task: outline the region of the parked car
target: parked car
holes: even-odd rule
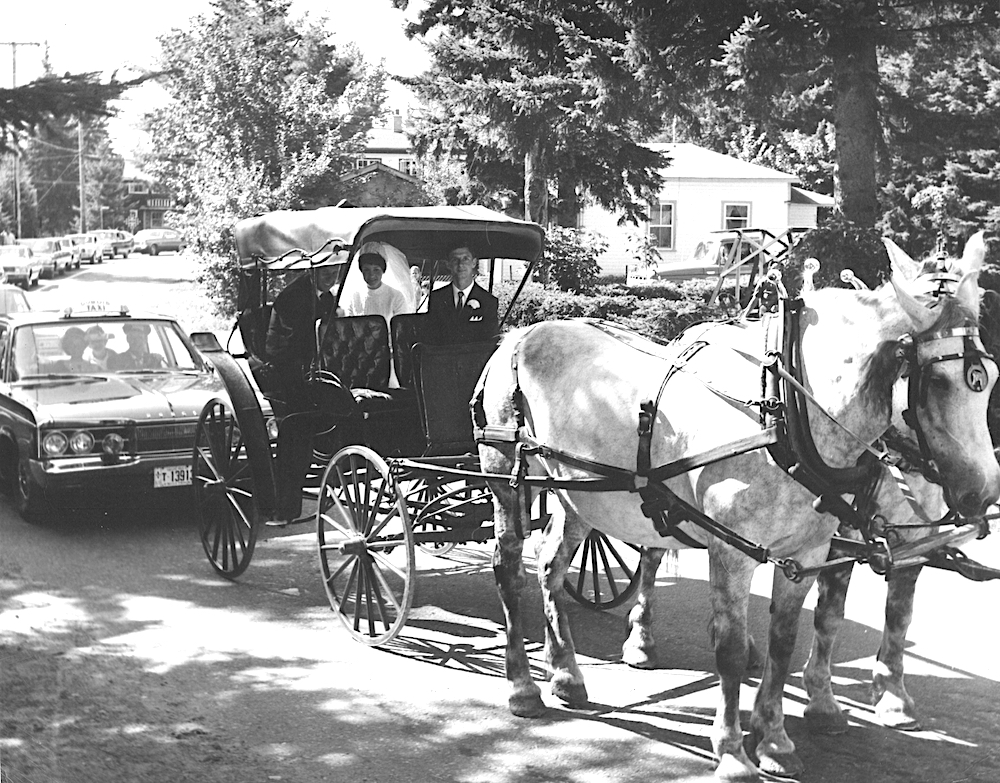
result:
[[[157,255],[163,251],[171,250],[179,253],[184,251],[187,244],[182,234],[174,229],[145,229],[137,231],[133,238],[135,251],[152,255]]]
[[[52,278],[61,275],[74,264],[72,248],[73,246],[70,240],[61,238],[37,238],[31,239],[18,240],[18,244],[25,243],[30,247],[36,259],[40,262],[42,269],[41,277]]]
[[[133,235],[125,231],[118,230],[114,232],[115,236],[112,240],[112,245],[115,255],[121,254],[122,258],[127,258],[133,250],[134,246],[134,240]]]
[[[78,252],[79,260],[90,264],[101,263],[103,260],[102,248],[97,237],[91,234],[73,234],[66,237],[73,242]]]
[[[26,312],[30,312],[31,308],[26,295],[22,289],[16,286],[4,284],[0,286],[0,315]]]
[[[0,263],[3,269],[3,277],[5,282],[16,283],[27,289],[37,284],[42,272],[42,264],[35,256],[30,246],[18,244],[0,246]]]
[[[96,238],[101,251],[101,257],[110,259],[115,257],[115,250],[114,243],[117,232],[109,229],[100,229],[87,232]]]
[[[114,503],[126,493],[143,494],[149,500],[174,488],[191,487],[191,456],[199,414],[210,399],[227,394],[221,380],[173,318],[130,314],[126,308],[106,309],[91,304],[84,310],[0,315],[0,480],[24,518],[34,520],[72,495],[82,503]],[[138,354],[156,357],[137,362]]]

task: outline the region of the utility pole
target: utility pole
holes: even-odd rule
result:
[[[86,233],[85,202],[84,166],[83,155],[83,119],[81,115],[78,119],[78,160],[79,182],[79,233]]]
[[[16,226],[16,238],[22,238],[21,215],[20,181],[19,170],[19,156],[15,150],[13,163],[14,183],[14,210]],[[17,84],[17,48],[20,46],[42,46],[41,42],[22,42],[8,41],[6,42],[0,42],[0,45],[10,46],[12,54],[12,88],[16,88]]]

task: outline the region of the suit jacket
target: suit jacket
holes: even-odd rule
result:
[[[429,343],[448,345],[491,341],[499,336],[498,299],[475,282],[469,294],[468,299],[461,311],[455,310],[454,289],[451,284],[434,290],[430,293],[425,338]]]

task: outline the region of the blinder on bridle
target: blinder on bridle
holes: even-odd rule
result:
[[[914,338],[908,334],[899,341],[900,354],[907,365],[902,377],[908,377],[908,393],[907,408],[903,413],[903,420],[916,434],[924,464],[924,475],[930,480],[940,484],[940,475],[915,412],[919,408],[926,406],[930,376],[927,369],[935,363],[963,359],[965,384],[974,393],[984,392],[988,386],[989,374],[983,363],[983,359],[997,360],[985,348],[980,338],[978,326],[960,326],[936,331]],[[931,344],[955,337],[962,337],[963,347],[960,353],[934,353],[927,350]],[[949,276],[942,275],[931,279],[939,284],[933,294],[936,298],[954,293],[954,287],[947,285],[955,280]],[[919,347],[924,347],[925,356],[921,357]]]

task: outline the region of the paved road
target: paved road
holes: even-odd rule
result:
[[[21,783],[296,781],[452,781],[492,783],[711,780],[709,733],[718,693],[706,630],[709,604],[704,556],[683,552],[678,575],[659,579],[657,632],[665,668],[650,672],[632,671],[618,662],[626,608],[599,615],[574,606],[575,635],[593,703],[586,710],[568,711],[547,697],[551,713],[538,721],[515,720],[505,709],[502,617],[489,566],[490,546],[459,547],[445,559],[422,555],[414,613],[402,637],[388,649],[371,649],[351,641],[326,606],[310,530],[281,531],[261,543],[248,572],[235,584],[216,578],[201,553],[185,498],[160,498],[128,506],[112,498],[113,511],[68,512],[47,527],[28,526],[0,499],[0,695],[3,701],[0,780]],[[879,640],[884,583],[868,570],[859,570],[849,601],[847,622],[836,655],[835,688],[853,719],[848,735],[832,738],[809,736],[802,721],[803,694],[795,677],[785,692],[789,726],[813,782],[1000,781],[1000,676],[995,631],[1000,585],[970,583],[954,574],[933,571],[922,575],[907,660],[908,684],[924,715],[925,731],[897,734],[874,725],[865,687]],[[119,275],[151,302],[182,263],[158,268],[133,257],[93,271]],[[530,583],[528,642],[540,675],[543,625],[535,584]],[[753,623],[761,637],[767,617],[770,571],[761,568],[752,603]],[[86,274],[78,273],[32,295],[40,300],[86,293]],[[989,539],[967,548],[978,560],[1000,565],[1000,540]],[[804,664],[811,614],[804,612],[794,666]],[[745,708],[752,705],[754,680],[747,680]]]

